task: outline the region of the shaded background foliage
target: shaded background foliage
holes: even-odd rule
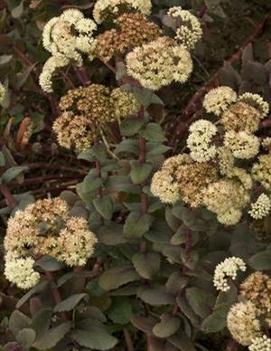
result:
[[[145,340],[135,329],[152,335],[148,341],[155,350],[194,350],[190,337],[198,350],[216,351],[227,348],[229,337],[224,331],[226,313],[237,297],[237,290],[233,287],[230,294],[220,294],[217,299],[212,283],[213,268],[230,253],[244,258],[250,264],[251,269],[270,270],[270,250],[267,244],[258,240],[246,223],[237,226],[233,232],[219,226],[211,215],[202,211],[192,211],[179,204],[165,211],[166,222],[162,220],[164,210],[158,201],[152,201],[144,219],[135,217],[139,204],[137,191],[118,188],[119,179],[114,179],[105,169],[113,163],[107,158],[105,150],[97,148],[90,154],[78,157],[58,147],[51,132],[51,125],[57,114],[57,102],[71,85],[81,85],[80,75],[74,67],[70,67],[59,75],[54,95],[48,95],[42,92],[38,84],[38,78],[42,65],[48,57],[41,44],[41,31],[44,24],[52,17],[58,15],[67,7],[76,6],[90,16],[93,5],[91,1],[14,0],[0,2],[0,66],[1,80],[9,89],[9,95],[2,107],[0,123],[1,133],[0,169],[1,173],[1,230],[3,238],[8,216],[15,209],[24,207],[35,198],[58,195],[65,190],[75,190],[76,186],[81,200],[66,192],[61,195],[68,199],[73,206],[86,207],[92,214],[90,220],[102,244],[97,251],[97,260],[90,272],[73,273],[73,286],[57,273],[58,283],[65,297],[73,296],[74,301],[68,301],[66,306],[57,306],[56,312],[70,311],[86,299],[94,306],[102,310],[109,321],[106,332],[100,329],[101,337],[114,344],[107,331],[114,332],[116,336],[126,341],[115,346],[114,350],[127,350],[131,339],[137,350],[145,349]],[[167,143],[160,128],[155,135],[146,132],[149,120],[140,125],[134,134],[128,125],[123,124],[122,135],[136,140],[139,131],[144,129],[144,136],[151,143],[160,138],[159,147],[170,154],[182,149],[189,123],[200,114],[202,95],[220,82],[242,90],[252,90],[263,94],[270,102],[270,63],[266,64],[271,57],[270,34],[271,21],[270,17],[271,5],[269,1],[169,0],[154,0],[155,7],[154,14],[157,19],[170,6],[179,5],[193,10],[202,19],[204,34],[203,40],[194,54],[195,69],[191,80],[184,86],[173,85],[162,89],[158,94],[165,106],[148,103],[148,110],[154,121],[161,122],[170,137]],[[4,344],[13,338],[7,330],[7,320],[18,301],[21,312],[34,315],[40,302],[33,296],[29,306],[22,301],[22,293],[1,280],[0,310],[3,317],[0,342]],[[110,192],[132,192],[128,202],[120,198],[117,204],[112,204],[109,199],[106,207],[90,197],[97,188],[89,189],[93,175],[89,170],[96,158],[100,163]],[[92,81],[106,85],[115,84],[114,75],[105,67],[96,62],[86,65]],[[141,176],[136,172],[136,157],[126,144],[119,144],[115,150],[117,154],[134,162],[134,182],[140,184],[148,174]],[[20,330],[16,324],[21,322],[24,328],[32,329],[32,322],[18,313],[13,324],[9,321],[9,328],[15,336]],[[100,310],[92,310],[88,318],[97,318],[100,326],[107,320]],[[34,126],[30,140],[25,140],[25,135],[30,118]],[[58,267],[41,262],[41,268],[57,271]],[[48,308],[52,302],[49,293],[45,288],[41,301],[49,299]],[[174,333],[181,325],[182,337],[174,338]],[[151,153],[149,161],[154,165],[156,156]],[[63,325],[63,336],[68,329],[69,325]],[[51,319],[50,310],[44,318]],[[173,149],[163,149],[164,143]],[[116,235],[124,230],[124,237]],[[122,174],[126,175],[125,161]],[[141,240],[142,231],[146,239]]]

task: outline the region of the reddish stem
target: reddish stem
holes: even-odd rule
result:
[[[7,186],[3,184],[1,184],[0,187],[0,191],[5,198],[7,205],[12,209],[16,207],[17,206],[17,202],[13,195],[11,193]]]

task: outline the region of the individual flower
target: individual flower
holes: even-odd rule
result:
[[[238,101],[241,101],[246,103],[252,106],[257,110],[260,112],[260,118],[262,119],[266,117],[269,112],[269,105],[260,95],[247,92],[239,96]]]
[[[177,46],[173,40],[167,37],[161,37],[156,40],[144,45],[140,47],[137,47],[126,56],[127,70],[128,74],[140,82],[143,87],[154,90],[157,90],[164,86],[168,85],[174,81],[184,83],[190,77],[193,67],[193,65],[190,53],[182,46]]]
[[[234,157],[232,153],[229,149],[224,146],[217,148],[217,155],[220,173],[227,176],[232,173],[232,169],[234,168]]]
[[[266,314],[271,312],[271,279],[268,275],[261,272],[257,272],[250,274],[248,278],[241,283],[240,288],[241,295],[251,302],[256,306],[257,310],[257,315],[261,315]]]
[[[241,159],[249,159],[254,157],[258,154],[260,145],[259,139],[255,136],[249,133],[243,131],[239,132],[229,131],[225,133],[224,138],[224,145],[229,149],[230,149],[233,154],[234,157]]]
[[[210,184],[207,188],[203,190],[203,204],[212,212],[218,215],[218,220],[224,219],[222,223],[228,225],[236,224],[240,219],[240,212],[247,204],[249,200],[249,195],[247,191],[239,181],[231,179],[221,179],[217,181]],[[229,222],[224,221],[228,217]],[[237,221],[235,222],[233,221],[233,217]],[[233,216],[228,216],[231,214]]]
[[[227,326],[233,338],[239,343],[244,346],[248,346],[252,343],[254,339],[261,336],[260,323],[257,318],[256,307],[252,302],[249,301],[237,303],[231,307],[227,317]]]
[[[160,29],[156,24],[151,22],[141,13],[125,13],[114,20],[114,27],[97,36],[97,44],[95,53],[102,61],[107,62],[115,55],[121,56],[126,54],[137,46],[141,46],[146,43],[148,43],[158,38],[162,33]]]
[[[30,257],[23,258],[13,257],[13,255],[8,253],[5,258],[5,265],[4,274],[7,279],[12,283],[13,283],[21,289],[30,289],[38,283],[40,279],[40,274],[34,270],[33,266],[34,266],[35,261]]]
[[[251,345],[248,348],[249,351],[271,351],[271,339],[269,338],[266,335],[262,335],[264,336],[253,338],[252,341]]]
[[[203,106],[208,113],[213,113],[218,116],[222,114],[225,110],[226,111],[231,104],[237,101],[237,95],[235,91],[229,87],[225,86],[220,86],[220,87],[210,90],[205,96],[203,102]]]
[[[109,18],[113,18],[118,16],[123,13],[131,11],[135,11],[140,12],[145,15],[150,15],[152,6],[151,0],[98,0],[95,4],[93,12],[93,16],[95,20],[98,24],[102,23],[105,20]]]
[[[202,30],[201,25],[197,17],[193,15],[190,11],[184,10],[180,7],[173,7],[169,9],[168,14],[170,16],[175,20],[176,30],[176,35],[175,37],[176,41],[185,47],[189,50],[193,50],[197,42],[201,39],[202,35]]]
[[[238,271],[242,271],[242,272],[246,271],[246,265],[244,261],[240,258],[235,256],[227,258],[225,260],[216,266],[214,274],[213,282],[216,289],[225,292],[229,290],[230,288],[228,281],[229,279],[236,280]]]
[[[268,155],[262,155],[258,157],[258,162],[254,163],[253,167],[252,168],[252,178],[260,183],[267,191],[271,190],[271,154],[266,154]]]
[[[270,150],[271,150],[271,137],[267,137],[263,139],[261,143],[261,144],[265,149]]]
[[[257,219],[261,219],[265,217],[270,213],[271,205],[271,201],[269,197],[266,194],[262,193],[255,202],[251,204],[251,208],[249,212],[248,212],[252,218]]]
[[[177,182],[175,181],[174,180],[171,174],[165,170],[160,170],[155,173],[152,179],[150,189],[153,195],[157,197],[164,203],[173,204],[177,202],[180,198],[179,190],[179,186]]]
[[[217,215],[217,219],[221,224],[228,225],[233,225],[237,224],[240,220],[242,216],[242,214],[241,210],[233,208],[228,210],[224,212],[219,212]]]
[[[97,243],[97,239],[95,235],[89,229],[87,220],[83,218],[77,217],[72,217],[67,220],[65,224],[65,228],[60,231],[58,240],[61,248],[60,256],[59,254],[58,259],[62,261],[69,266],[81,266],[85,265],[89,257],[93,256],[95,244]]]
[[[214,136],[216,135],[217,129],[215,125],[209,121],[201,119],[192,124],[189,129],[189,135],[187,139],[187,145],[190,150],[190,155],[192,159],[198,162],[205,162],[213,159],[216,155],[217,150],[215,145],[210,145]]]
[[[247,173],[245,169],[237,167],[233,167],[229,173],[228,174],[228,178],[233,179],[237,179],[243,185],[244,189],[249,190],[252,188],[253,182],[251,175],[248,173]]]
[[[222,114],[221,121],[226,131],[233,131],[237,132],[244,131],[248,133],[252,133],[258,130],[261,115],[260,111],[248,104],[242,101],[238,101],[232,105]]]

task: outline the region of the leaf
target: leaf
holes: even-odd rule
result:
[[[1,182],[6,183],[7,183],[14,179],[24,172],[28,170],[28,167],[26,166],[15,166],[6,170],[2,175],[0,179],[1,179]]]
[[[139,275],[145,279],[152,279],[153,276],[158,273],[160,269],[161,259],[160,255],[157,253],[148,253],[150,252],[145,253],[141,253],[139,252],[134,255],[132,259],[133,264],[135,268]]]
[[[229,310],[229,306],[227,305],[220,305],[220,307],[216,309],[213,313],[206,318],[201,325],[201,330],[206,333],[213,333],[218,332],[224,329],[226,325],[226,322],[227,314]]]
[[[141,191],[140,190],[139,186],[132,184],[130,180],[127,176],[112,176],[110,177],[109,177],[106,187],[112,192],[121,192],[134,193],[138,193]]]
[[[20,308],[21,307],[27,302],[29,298],[31,298],[34,294],[39,293],[44,290],[48,286],[48,282],[46,281],[42,281],[39,283],[30,290],[22,297],[19,300],[16,305],[16,308]]]
[[[106,271],[101,275],[99,279],[99,283],[100,287],[106,291],[108,291],[116,289],[123,285],[128,283],[139,279],[140,278],[136,271],[131,267],[124,266],[122,267],[115,267],[110,269]]]
[[[83,299],[88,298],[88,295],[85,293],[81,293],[79,294],[75,294],[65,299],[57,304],[54,308],[54,312],[59,312],[70,311],[74,309],[79,303]]]
[[[162,142],[166,140],[164,133],[160,125],[156,123],[149,123],[146,127],[140,134],[147,140],[153,142]]]
[[[157,320],[153,317],[152,316],[144,317],[139,315],[135,315],[131,317],[131,322],[135,327],[136,328],[143,332],[148,333],[146,334],[151,334],[154,326],[157,322]]]
[[[52,272],[61,270],[63,268],[63,264],[58,261],[54,258],[50,256],[43,256],[42,258],[36,261],[36,265],[40,267],[45,271]]]
[[[72,332],[72,338],[81,346],[86,347],[91,349],[100,350],[102,351],[111,349],[117,344],[118,340],[103,329],[98,328],[94,326],[93,325],[92,330],[76,330]]]
[[[61,341],[71,328],[71,322],[65,322],[55,327],[50,329],[45,335],[38,339],[37,338],[36,342],[32,345],[39,350],[48,350],[54,347],[60,341]]]
[[[135,118],[128,118],[121,122],[120,129],[120,131],[123,137],[124,136],[129,137],[134,135],[137,134],[143,125],[144,124],[144,120],[143,119]]]
[[[177,295],[179,293],[188,285],[189,281],[189,279],[182,274],[182,273],[178,271],[176,272],[175,272],[170,275],[166,284],[166,291],[171,294],[173,295]]]
[[[36,334],[34,330],[30,328],[24,328],[17,334],[16,338],[17,340],[22,346],[24,350],[29,350],[35,340],[36,336]]]
[[[99,242],[100,242],[106,245],[113,246],[121,244],[126,243],[126,239],[123,236],[123,229],[122,225],[113,223],[112,224],[100,227],[97,233],[96,232]]]
[[[146,303],[150,304],[152,306],[171,305],[175,304],[175,298],[170,294],[160,289],[146,289],[139,292],[138,296]]]
[[[15,337],[19,332],[19,331],[25,328],[29,328],[31,325],[31,319],[24,314],[18,310],[15,310],[11,315],[9,319],[9,329],[13,334]]]
[[[161,316],[161,321],[154,326],[153,330],[152,330],[154,335],[161,338],[167,338],[171,336],[176,333],[180,326],[180,319],[176,317],[174,317],[170,314],[165,314]]]
[[[18,19],[16,18],[20,18],[23,14],[24,10],[24,0],[21,0],[18,6],[17,6],[13,8],[12,7],[11,13],[12,17]]]
[[[185,293],[188,302],[196,314],[203,318],[207,317],[211,310],[212,303],[214,303],[214,301],[210,301],[209,297],[205,291],[196,287],[190,287],[192,288],[187,288]]]
[[[146,214],[142,215],[141,216],[139,212],[131,212],[128,216],[126,220],[123,228],[124,236],[129,239],[134,238],[139,238],[143,236],[149,229],[153,220],[153,216]]]
[[[151,164],[145,163],[143,164],[138,161],[131,161],[130,164],[131,166],[131,170],[130,175],[131,179],[134,184],[140,184],[144,182],[150,175],[152,171],[153,167]]]
[[[0,65],[6,65],[4,64],[10,63],[11,59],[12,61],[13,56],[11,55],[0,55]]]
[[[33,316],[32,321],[32,328],[35,330],[37,338],[39,338],[43,336],[48,330],[50,326],[51,322],[52,310],[51,308],[44,308],[40,310]]]
[[[132,314],[132,308],[130,303],[128,299],[119,298],[117,299],[115,298],[111,307],[107,312],[108,316],[114,323],[121,324],[127,324],[130,320],[130,318]]]
[[[267,251],[263,251],[259,252],[251,257],[249,260],[249,264],[253,269],[261,271],[264,270],[270,270],[271,268],[271,250],[265,250]]]
[[[112,216],[114,208],[112,200],[110,197],[111,196],[105,196],[98,198],[94,199],[93,203],[98,213],[104,218],[108,220],[110,220]]]

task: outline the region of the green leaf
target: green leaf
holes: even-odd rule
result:
[[[128,323],[132,314],[132,308],[130,303],[128,299],[118,298],[113,300],[112,308],[111,306],[107,312],[108,316],[114,323],[121,324],[123,325]]]
[[[225,328],[226,324],[226,320],[229,309],[229,305],[220,305],[214,312],[205,319],[201,325],[201,330],[206,333],[213,333],[221,331]]]
[[[0,65],[6,65],[4,64],[10,63],[11,59],[12,61],[13,56],[11,55],[0,55]]]
[[[25,328],[29,328],[31,325],[31,319],[24,314],[18,310],[15,310],[11,315],[9,321],[9,329],[13,334],[15,337],[19,332],[19,331]]]
[[[121,122],[120,129],[122,136],[124,136],[129,137],[134,135],[137,134],[143,125],[144,124],[144,120],[143,119],[135,118],[128,118]]]
[[[92,330],[76,330],[72,332],[72,338],[81,346],[86,347],[91,349],[100,350],[102,351],[111,349],[117,344],[118,340],[107,332],[106,330],[94,326],[93,325]]]
[[[98,231],[99,232],[96,232],[99,242],[105,244],[105,245],[114,246],[125,243],[127,242],[125,238],[123,236],[123,229],[122,225],[113,223],[112,224],[105,226],[100,227]]]
[[[31,298],[34,294],[42,292],[48,286],[48,282],[46,281],[42,281],[39,283],[30,290],[23,296],[19,300],[16,305],[16,308],[20,308],[27,302],[29,298]]]
[[[145,163],[143,164],[138,161],[131,161],[130,164],[131,166],[131,170],[130,175],[131,179],[134,184],[140,184],[144,182],[150,175],[152,171],[153,167],[151,164]]]
[[[145,279],[152,279],[154,275],[158,273],[160,269],[161,259],[160,255],[157,253],[151,253],[149,252],[145,253],[141,253],[139,252],[134,255],[132,259],[133,264],[135,268],[139,275]]]
[[[36,336],[36,334],[34,330],[30,328],[25,328],[21,330],[20,331],[17,335],[16,338],[18,342],[22,346],[24,350],[29,350],[35,340]]]
[[[153,142],[162,142],[166,140],[164,133],[160,125],[156,123],[149,123],[146,127],[140,134],[147,140]]]
[[[130,179],[126,176],[113,176],[109,177],[106,187],[112,192],[120,192],[135,193],[139,193],[140,191],[140,187],[131,183]]]
[[[253,269],[261,271],[264,270],[270,270],[271,268],[271,250],[265,250],[267,251],[263,251],[259,252],[251,257],[249,260],[249,264]]]
[[[131,90],[137,98],[139,102],[145,106],[143,107],[148,107],[152,104],[157,104],[162,105],[164,104],[162,100],[152,91],[148,89],[142,88],[133,87]]]
[[[170,294],[160,289],[146,289],[139,292],[138,296],[146,303],[150,304],[152,306],[169,305],[173,305],[175,302],[175,298]]]
[[[47,332],[49,328],[51,323],[52,309],[50,308],[44,308],[35,313],[35,314],[32,319],[32,328],[35,330],[37,338],[39,338],[43,336]]]
[[[153,330],[152,330],[154,335],[161,338],[167,338],[171,336],[176,333],[180,326],[180,319],[171,315],[166,313],[161,316],[161,321],[154,326]]]
[[[135,327],[136,328],[145,333],[150,334],[152,333],[152,330],[154,326],[157,322],[157,320],[153,317],[149,315],[150,316],[146,317],[138,315],[135,315],[131,317],[131,322]]]
[[[123,285],[136,280],[140,279],[140,278],[136,271],[131,267],[123,266],[125,267],[115,267],[110,269],[106,271],[101,275],[99,279],[99,283],[100,287],[106,291],[108,291],[116,289]]]
[[[20,5],[16,5],[18,6],[12,8],[11,13],[12,17],[18,19],[16,18],[20,18],[23,14],[24,10],[24,0],[21,0],[19,4]]]
[[[62,269],[64,265],[58,261],[54,258],[50,256],[43,256],[42,258],[36,261],[36,265],[40,267],[45,271],[51,272],[58,271]]]
[[[129,239],[134,238],[139,238],[143,236],[149,229],[153,220],[153,216],[146,214],[142,215],[141,216],[139,212],[131,212],[128,216],[125,223],[123,228],[124,236]]]
[[[45,335],[38,339],[36,341],[33,346],[37,349],[40,350],[47,350],[52,349],[55,345],[56,347],[57,343],[61,341],[64,337],[70,330],[72,325],[71,322],[65,322],[55,327],[50,329]]]
[[[189,283],[189,279],[182,274],[182,273],[178,271],[176,272],[175,272],[170,275],[166,284],[166,291],[171,294],[176,295],[182,291],[188,284]]]
[[[28,167],[26,166],[15,166],[6,170],[2,175],[0,179],[1,179],[1,182],[6,183],[7,183],[14,179],[24,172],[28,170]]]
[[[114,208],[114,206],[112,200],[110,196],[105,196],[98,198],[94,199],[93,203],[98,213],[104,218],[108,220],[110,220],[112,216]]]
[[[190,287],[192,288],[187,288],[185,293],[188,302],[196,314],[203,318],[206,318],[210,312],[212,306],[214,302],[210,295],[209,295],[203,290],[196,287]]]
[[[65,299],[57,304],[54,309],[54,312],[59,312],[70,311],[74,309],[79,303],[83,299],[89,298],[87,297],[89,296],[85,293],[81,293],[79,294],[75,294]]]

